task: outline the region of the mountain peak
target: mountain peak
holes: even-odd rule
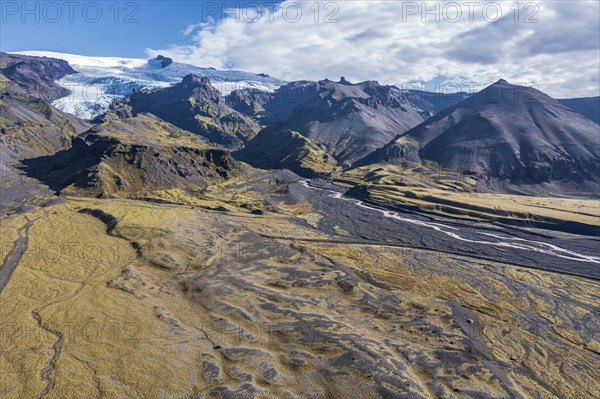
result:
[[[597,176],[600,169],[600,159],[592,149],[597,147],[597,125],[565,107],[549,96],[534,88],[510,84],[504,80],[500,80],[481,91],[446,109],[401,136],[385,147],[369,155],[367,160],[360,160],[357,164],[384,162],[399,164],[406,162],[418,163],[424,161],[432,161],[446,169],[474,176],[483,185],[494,188],[496,183],[515,192],[536,192],[532,185],[544,183],[556,192],[573,190],[576,184],[585,184],[590,191],[595,190],[600,182]]]
[[[148,60],[148,64],[152,67],[154,68],[158,68],[162,69],[165,68],[170,65],[173,64],[173,60],[170,58],[160,55],[159,55],[155,58],[151,58],[153,59]]]
[[[519,87],[520,86],[516,85],[510,83],[504,79],[500,79],[495,82],[483,88],[483,90],[479,93],[484,93],[490,90],[493,90],[504,91]]]
[[[161,55],[159,55],[155,58],[159,61],[160,61],[161,65],[163,68],[173,63],[173,61],[171,58],[165,57]]]
[[[240,147],[244,140],[254,136],[260,128],[256,123],[228,106],[218,90],[212,86],[208,78],[188,73],[181,82],[169,87],[145,91],[136,91],[130,96],[128,104],[131,108],[133,115],[149,112],[170,123],[174,124],[180,128],[200,135],[213,143],[234,148]]]
[[[210,81],[208,78],[199,76],[194,74],[189,74],[184,77],[181,83],[184,85],[188,85],[201,86],[210,85]]]

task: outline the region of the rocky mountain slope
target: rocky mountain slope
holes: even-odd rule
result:
[[[227,99],[231,106],[256,118],[263,124],[272,124],[277,122],[282,130],[294,130],[316,143],[324,145],[327,152],[340,162],[352,162],[383,146],[397,135],[408,130],[423,121],[422,111],[414,107],[407,99],[405,93],[393,86],[384,86],[372,81],[352,84],[343,79],[339,82],[325,80],[317,82],[303,81],[293,82],[281,87],[271,94],[257,91],[233,92]]]
[[[306,177],[325,177],[331,173],[336,165],[335,160],[318,145],[311,140],[294,131],[274,127],[263,130],[241,150],[235,153],[235,157],[256,167],[266,169],[287,169]]]
[[[77,73],[71,67],[67,61],[54,58],[29,56],[0,52],[0,74],[9,79],[8,81],[3,78],[2,85],[10,85],[10,91],[24,94],[28,94],[46,101],[52,101],[69,95],[70,91],[66,88],[60,86],[55,81],[59,80],[68,75]]]
[[[276,102],[276,92],[269,92],[254,88],[233,90],[226,98],[228,105],[242,113],[249,115],[265,123],[279,120],[276,112],[279,108],[270,103]],[[425,119],[450,106],[454,105],[468,97],[470,94],[463,92],[454,93],[432,92],[417,90],[404,90],[396,89],[400,92],[403,93],[411,106],[419,111],[424,119]],[[292,102],[300,101],[302,82],[292,82],[281,89],[281,97]],[[306,102],[311,99],[305,99]]]
[[[258,89],[242,89],[238,90],[235,90],[225,97],[227,104],[231,107],[239,112],[251,117],[262,125],[264,126],[269,124],[276,120],[274,116],[265,110],[264,105],[273,101],[275,97],[274,93]]]
[[[563,99],[557,100],[562,104],[570,108],[596,123],[600,124],[600,96],[598,97],[575,98],[569,99]]]
[[[57,151],[70,147],[72,138],[90,126],[71,115],[62,113],[39,99],[23,95],[7,93],[2,93],[0,97],[0,127],[1,131],[0,140],[4,156],[15,159],[51,154]],[[7,160],[3,156],[3,161]]]
[[[70,147],[72,138],[89,128],[89,124],[71,115],[61,112],[47,103],[45,99],[59,94],[61,88],[53,82],[72,70],[66,62],[60,60],[31,57],[0,53],[0,149],[2,157],[0,161],[4,165],[29,157],[51,154]]]
[[[180,189],[198,190],[209,184],[223,181],[236,173],[237,163],[227,151],[211,148],[197,136],[181,130],[150,115],[139,115],[134,118],[110,121],[95,127],[75,139],[72,148],[50,156],[29,159],[23,162],[29,175],[40,180],[57,192],[91,196],[127,196],[159,190]]]
[[[564,190],[587,191],[596,191],[599,186],[600,158],[597,149],[600,142],[600,130],[598,125],[536,89],[512,85],[503,79],[476,94],[441,112],[355,164],[355,166],[382,163],[399,164],[432,161],[444,168],[472,176],[489,188],[519,191],[536,184],[545,185],[544,191],[555,192]]]
[[[70,147],[72,139],[78,134],[88,129],[89,125],[73,116],[61,112],[39,99],[27,94],[28,90],[35,91],[30,87],[26,86],[22,87],[10,81],[0,73],[2,88],[0,96],[0,217],[7,211],[26,208],[33,203],[43,203],[51,200],[51,194],[46,187],[34,180],[26,178],[20,169],[20,161],[26,158],[48,155]]]
[[[216,144],[231,148],[238,148],[246,141],[252,138],[259,130],[258,124],[248,117],[229,107],[217,89],[213,86],[207,78],[202,78],[195,75],[188,75],[179,83],[171,87],[151,90],[145,89],[134,92],[126,101],[123,106],[130,109],[132,115],[149,112],[178,127],[199,135]]]

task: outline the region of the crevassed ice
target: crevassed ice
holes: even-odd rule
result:
[[[229,94],[232,90],[247,88],[255,88],[271,92],[286,82],[274,78],[262,76],[247,72],[230,70],[217,70],[207,67],[200,67],[187,64],[174,63],[162,69],[157,63],[150,63],[145,59],[110,57],[96,57],[41,51],[24,51],[15,53],[27,55],[56,58],[66,60],[78,74],[68,75],[56,83],[72,91],[70,95],[53,102],[54,106],[60,110],[84,119],[92,119],[106,111],[112,102],[125,96],[140,88],[153,88],[166,87],[181,81],[184,76],[191,74],[209,78],[212,85],[224,95]]]

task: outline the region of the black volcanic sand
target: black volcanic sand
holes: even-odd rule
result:
[[[337,226],[348,232],[350,236],[343,239],[361,242],[380,243],[394,245],[419,247],[486,259],[494,261],[590,278],[600,280],[600,265],[589,261],[579,261],[531,250],[474,243],[458,240],[432,228],[385,217],[381,212],[361,207],[352,202],[331,197],[332,192],[314,188],[309,189],[298,183],[290,185],[290,191],[293,198],[303,197],[309,200],[317,211],[323,216],[318,226],[319,230],[331,236],[339,236],[333,227]],[[435,217],[428,217],[404,212],[401,217],[428,222],[432,222],[459,229],[455,231],[462,237],[471,240],[492,242],[500,240],[481,234],[488,233],[500,236],[550,244],[585,256],[600,256],[600,239],[597,238],[537,229],[528,229],[493,226],[489,224],[462,222]],[[342,192],[343,188],[327,183],[311,182],[310,184]]]

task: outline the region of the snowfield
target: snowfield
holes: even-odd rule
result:
[[[208,67],[200,67],[175,62],[163,68],[157,60],[111,57],[96,57],[41,51],[24,51],[14,53],[34,56],[49,57],[66,60],[79,73],[72,75],[67,75],[56,83],[70,90],[71,94],[52,103],[59,110],[72,114],[84,119],[92,119],[106,111],[113,101],[125,97],[137,89],[166,87],[181,81],[184,76],[191,74],[209,78],[211,82],[224,96],[234,90],[246,88],[255,88],[271,92],[286,82],[268,76],[233,70],[218,70]]]

